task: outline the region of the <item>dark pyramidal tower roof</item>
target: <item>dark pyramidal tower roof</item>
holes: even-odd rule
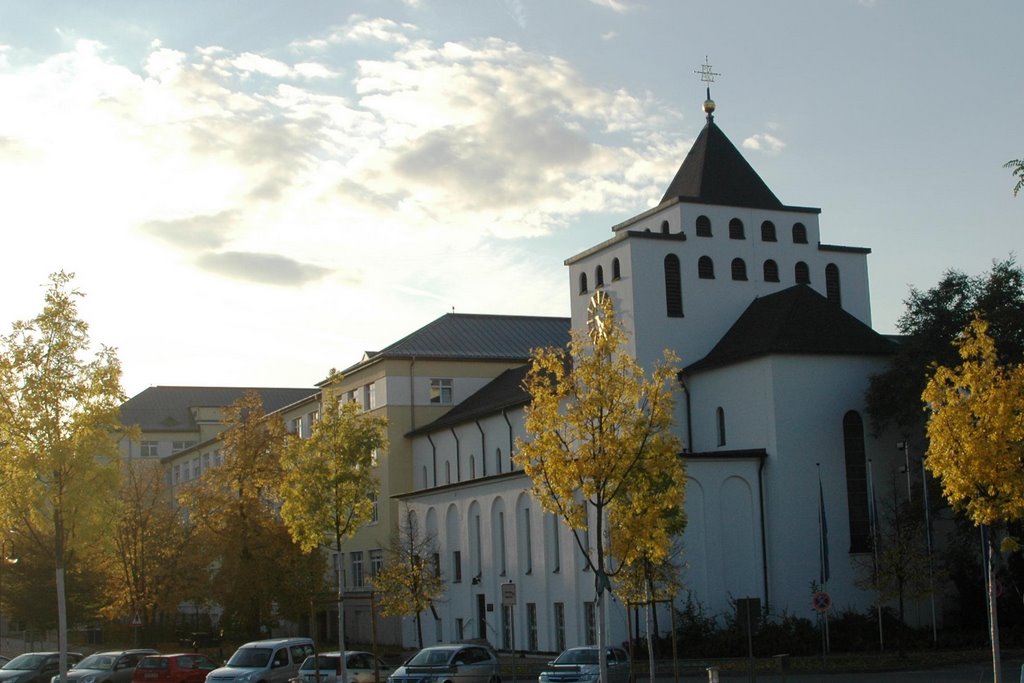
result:
[[[784,209],[784,206],[716,124],[713,116],[714,104],[709,95],[704,107],[707,114],[707,123],[697,138],[660,202],[678,198],[701,203],[763,209]]]

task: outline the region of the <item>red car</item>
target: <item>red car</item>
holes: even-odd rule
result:
[[[136,667],[133,674],[132,683],[204,683],[206,675],[218,666],[205,655],[194,653],[180,653],[168,655],[153,655],[144,657]]]

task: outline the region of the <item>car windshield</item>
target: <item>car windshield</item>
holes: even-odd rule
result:
[[[228,667],[251,668],[261,668],[267,666],[272,654],[272,648],[241,648],[235,652],[227,663]]]
[[[583,648],[581,649],[571,649],[564,652],[553,662],[557,665],[565,665],[598,664],[598,653],[596,649],[590,648]]]
[[[7,670],[33,670],[41,666],[49,656],[45,655],[33,654],[29,653],[20,655],[16,657],[2,667]]]
[[[116,658],[112,655],[98,654],[87,656],[72,668],[81,669],[104,670],[111,670],[114,664]]]
[[[308,657],[303,663],[300,669],[307,670],[312,670],[316,669],[337,671],[338,667],[339,661],[339,656],[322,655],[315,657]]]
[[[410,659],[407,664],[413,666],[435,666],[446,665],[453,654],[454,650],[444,649],[424,649],[419,652]]]

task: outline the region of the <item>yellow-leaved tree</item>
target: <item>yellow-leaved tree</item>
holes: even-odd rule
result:
[[[117,493],[119,461],[117,443],[123,432],[118,411],[125,397],[120,384],[121,367],[114,348],[102,347],[93,354],[87,324],[78,317],[77,300],[83,295],[72,287],[73,274],[61,272],[51,275],[42,312],[31,320],[15,322],[11,334],[0,338],[0,492],[0,521],[17,532],[19,539],[48,549],[55,572],[60,654],[60,679],[65,680],[67,665],[67,617],[64,576],[75,550],[103,541],[110,501]]]
[[[403,511],[398,534],[392,537],[386,560],[383,567],[372,580],[374,588],[380,593],[379,602],[382,614],[389,616],[400,616],[415,615],[418,647],[423,648],[421,613],[432,607],[432,602],[444,592],[444,586],[436,559],[436,546],[435,539],[421,530],[415,513],[408,508]]]
[[[940,479],[943,493],[954,509],[963,510],[968,518],[985,529],[1001,522],[1018,520],[1024,517],[1024,425],[1024,364],[1008,365],[999,363],[996,346],[988,333],[988,322],[977,316],[955,342],[962,361],[957,367],[937,367],[921,397],[930,412],[927,430],[929,445],[925,465]],[[987,583],[989,594],[990,620],[995,680],[999,681],[999,651],[991,541],[989,541]]]
[[[314,423],[309,438],[291,437],[281,459],[283,474],[279,490],[282,502],[281,515],[293,539],[307,552],[323,546],[332,547],[340,555],[343,541],[371,520],[379,489],[375,458],[376,451],[387,447],[387,419],[365,413],[355,401],[340,402],[335,394],[325,392],[319,419]],[[339,649],[345,651],[342,570],[339,564],[337,571],[337,590]],[[341,680],[347,679],[344,658],[341,658]],[[338,380],[332,371],[329,385]]]
[[[599,644],[606,642],[602,596],[622,569],[643,561],[662,563],[672,547],[673,534],[682,531],[680,512],[684,501],[685,476],[681,456],[681,442],[673,432],[675,356],[668,351],[649,376],[625,350],[626,332],[615,318],[611,299],[595,298],[597,324],[589,337],[575,330],[566,349],[535,349],[524,386],[532,399],[526,409],[526,439],[517,439],[515,460],[531,479],[533,493],[546,510],[560,517],[574,533],[575,541],[594,573]],[[606,650],[598,647],[603,681],[607,679]]]

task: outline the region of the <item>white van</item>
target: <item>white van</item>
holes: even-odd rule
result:
[[[299,667],[306,658],[314,653],[313,641],[309,638],[282,638],[250,642],[239,647],[223,667],[211,671],[206,677],[206,683],[285,683],[297,674]]]

